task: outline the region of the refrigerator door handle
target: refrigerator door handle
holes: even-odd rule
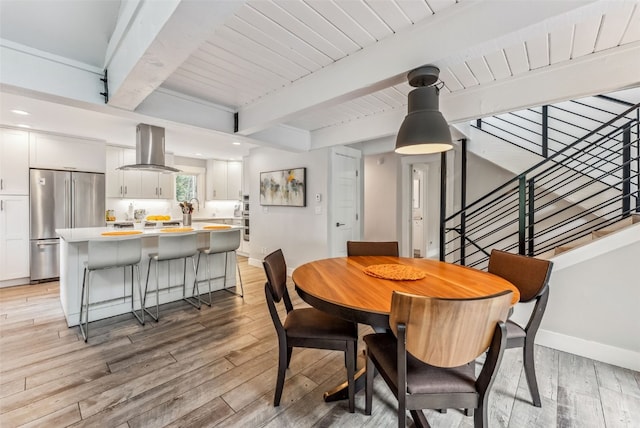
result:
[[[37,247],[42,248],[46,246],[59,245],[59,243],[56,239],[56,241],[51,241],[39,242],[37,243]]]
[[[72,178],[71,185],[71,212],[72,216],[71,221],[71,226],[73,229],[76,225],[76,209],[75,205],[76,201],[76,180]]]
[[[69,180],[65,179],[64,184],[65,182],[64,191],[64,210],[65,228],[70,228],[70,215],[69,211],[70,209],[69,200],[70,202],[69,193]]]

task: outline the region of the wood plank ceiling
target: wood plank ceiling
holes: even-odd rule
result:
[[[250,0],[164,82],[163,87],[235,109],[245,106],[327,66],[427,19],[456,4],[456,0]],[[493,51],[466,58],[454,57],[435,64],[440,67],[443,95],[506,79],[569,60],[640,40],[640,5],[636,2],[617,2],[601,13],[587,16],[576,24],[555,27],[511,44],[497,47]],[[393,110],[405,110],[409,85],[404,82],[289,120],[288,125],[310,131],[341,124]]]

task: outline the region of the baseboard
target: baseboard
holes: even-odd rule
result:
[[[15,286],[22,285],[27,285],[31,282],[29,277],[24,277],[26,278],[19,278],[7,280],[4,280],[0,281],[0,288]]]
[[[536,344],[566,352],[595,360],[636,371],[640,371],[640,352],[633,351],[583,339],[554,332],[540,329],[536,336]]]

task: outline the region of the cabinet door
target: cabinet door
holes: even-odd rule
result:
[[[141,171],[133,170],[123,171],[122,172],[123,198],[142,198],[142,184]],[[130,165],[136,163],[136,153],[135,149],[122,149],[122,165]]]
[[[173,199],[175,196],[174,188],[175,178],[175,174],[170,174],[158,173],[158,183],[159,193],[158,197],[161,199]]]
[[[123,162],[123,149],[119,148],[120,147],[106,146],[106,153],[105,189],[106,197],[111,198],[120,198],[124,196],[123,177],[123,171],[116,169],[125,164]]]
[[[242,199],[242,162],[238,161],[229,161],[227,164],[227,198],[233,200],[237,199],[238,200]]]
[[[0,280],[20,278],[29,276],[29,200],[28,196],[7,196],[0,197]]]
[[[105,172],[105,144],[96,141],[88,140],[44,134],[30,133],[30,167],[61,169],[95,172]]]
[[[29,191],[29,147],[28,132],[5,129],[0,129],[0,194],[17,194],[26,195]]]
[[[158,178],[158,173],[149,171],[141,171],[141,198],[154,199],[159,197]]]
[[[210,179],[207,184],[211,187],[212,191],[210,195],[212,200],[222,200],[227,199],[227,161],[217,160],[213,160],[207,165],[211,165],[211,170]]]

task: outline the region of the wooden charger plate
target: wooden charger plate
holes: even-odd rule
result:
[[[232,226],[224,225],[206,225],[208,226],[204,226],[203,229],[230,229],[231,227]]]
[[[376,265],[372,265],[367,267],[363,270],[365,274],[378,278],[390,280],[418,280],[426,277],[426,272],[411,266],[396,264],[378,264]]]
[[[190,227],[181,227],[177,228],[164,228],[159,230],[162,232],[168,233],[172,233],[189,232],[194,230],[194,229]]]

